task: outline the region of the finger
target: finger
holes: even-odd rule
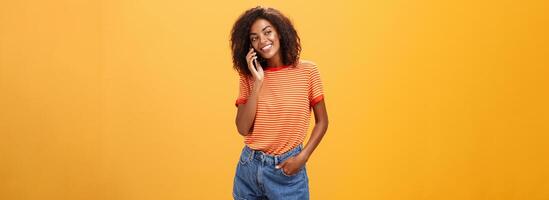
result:
[[[254,52],[252,47],[251,49],[250,47],[250,51],[247,53],[246,58],[248,61],[251,57],[251,55],[252,57]]]
[[[263,69],[258,60],[256,58],[254,61],[256,66],[258,69],[257,70],[259,71],[263,71]]]
[[[252,57],[252,60],[250,64],[249,65],[249,69],[252,74],[255,78],[259,77],[259,74],[256,68],[257,67],[254,67],[252,63],[255,61]]]
[[[248,58],[251,58],[249,57],[255,56],[255,52],[249,52],[247,55]]]
[[[283,168],[286,164],[286,161],[283,162],[276,166],[274,167],[277,169]]]
[[[253,67],[254,69],[253,65],[254,61],[254,57],[253,56],[249,56],[247,59],[248,64],[248,68],[251,70]]]
[[[248,55],[246,56],[246,60],[248,64],[248,65],[252,63],[252,58],[254,58],[250,55]]]
[[[247,57],[247,61],[250,66],[253,62],[254,57],[250,55],[248,56]]]
[[[252,54],[256,52],[252,49],[254,48],[250,48],[250,51],[246,54],[249,55],[254,55]]]

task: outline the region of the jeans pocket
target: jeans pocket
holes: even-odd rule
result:
[[[247,153],[243,151],[239,159],[239,163],[242,165],[246,165],[249,161],[250,163],[251,157],[252,154]]]
[[[289,175],[284,172],[283,168],[278,169],[282,175],[283,175],[287,177],[294,177],[300,174],[302,171],[304,167],[301,167],[295,174]]]

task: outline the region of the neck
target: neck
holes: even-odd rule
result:
[[[276,55],[272,57],[273,58],[267,60],[267,63],[269,67],[275,67],[282,66],[283,64],[281,59],[279,55],[280,54],[276,54]]]

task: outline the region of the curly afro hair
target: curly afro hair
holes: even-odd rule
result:
[[[232,53],[233,68],[240,73],[251,76],[251,73],[247,66],[246,55],[248,53],[251,42],[249,37],[252,24],[258,19],[264,19],[270,22],[276,30],[280,38],[280,47],[282,63],[285,65],[290,65],[294,66],[298,63],[301,50],[300,39],[292,23],[289,18],[285,16],[279,11],[273,8],[268,8],[257,6],[246,11],[237,19],[231,31],[231,37],[230,41]],[[267,66],[266,60],[258,58],[258,60],[262,66]]]

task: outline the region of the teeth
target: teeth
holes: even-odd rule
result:
[[[264,50],[268,49],[272,47],[272,45],[268,45],[262,48],[262,50]]]

